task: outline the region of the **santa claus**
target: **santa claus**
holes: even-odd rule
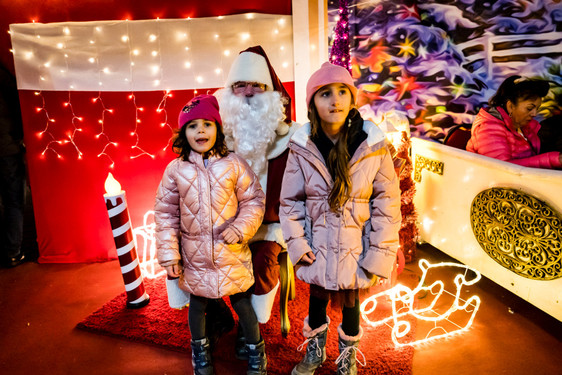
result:
[[[250,242],[250,247],[252,251],[255,283],[252,299],[252,303],[259,322],[264,323],[268,321],[279,284],[279,269],[278,256],[285,246],[279,221],[279,202],[282,179],[288,155],[288,141],[299,125],[291,122],[290,97],[273,69],[261,45],[242,50],[235,60],[228,75],[224,88],[215,93],[219,102],[224,131],[229,149],[244,157],[259,178],[263,189],[266,193],[266,210],[264,220],[258,232]]]

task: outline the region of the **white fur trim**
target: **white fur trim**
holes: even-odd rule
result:
[[[282,231],[280,223],[271,223],[269,224],[262,224],[259,228],[257,232],[254,236],[250,241],[250,243],[261,241],[272,241],[277,243],[284,248],[288,248],[283,238]]]
[[[293,135],[297,130],[301,128],[301,124],[292,121],[292,125],[288,129],[287,133],[283,135],[278,135],[273,143],[271,144],[267,154],[267,159],[270,160],[275,158],[282,154],[287,148],[290,140]]]
[[[272,309],[277,291],[280,285],[279,281],[276,286],[268,293],[263,295],[259,295],[251,294],[251,303],[256,315],[258,322],[263,324],[267,323],[270,318]]]
[[[361,326],[359,328],[359,333],[355,336],[347,336],[343,331],[341,323],[339,326],[338,324],[337,330],[339,337],[340,338],[346,341],[357,341],[361,339],[363,335],[363,330]]]
[[[278,128],[277,126],[276,133],[281,136],[282,136],[286,135],[289,131],[289,125],[283,121],[281,123],[280,121]]]
[[[291,140],[292,140],[299,145],[304,148],[306,145],[310,136],[311,132],[311,125],[309,121],[308,123],[306,123],[297,130],[291,138]]]
[[[380,128],[370,121],[366,120],[368,121],[364,121],[363,128],[364,131],[367,135],[367,142],[369,146],[373,146],[373,145],[382,141],[385,139],[385,134]]]
[[[241,81],[254,82],[262,83],[267,85],[267,90],[273,90],[273,85],[267,62],[264,57],[252,52],[244,52],[239,54],[232,64],[225,86],[230,87],[233,83]]]

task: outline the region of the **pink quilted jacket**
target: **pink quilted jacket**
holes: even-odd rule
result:
[[[546,168],[552,169],[561,167],[559,156],[559,152],[551,152],[540,154],[540,141],[537,135],[540,125],[536,120],[532,120],[528,125],[521,129],[525,137],[519,134],[514,127],[508,114],[500,107],[495,107],[496,110],[501,119],[495,116],[486,109],[481,109],[477,115],[471,129],[471,137],[466,148],[469,151],[497,159],[514,163],[525,167]]]
[[[310,123],[306,124],[295,133],[289,145],[290,151],[282,185],[280,215],[283,233],[291,261],[296,267],[296,275],[300,280],[332,290],[365,288],[371,285],[372,277],[363,271],[386,278],[390,277],[399,244],[399,231],[401,222],[399,182],[393,166],[392,158],[386,146],[384,133],[373,123],[365,121],[363,127],[368,136],[350,159],[351,198],[338,213],[330,210],[328,197],[334,182],[317,147],[310,139]],[[296,265],[302,256],[310,250],[315,254],[316,259],[312,265]]]
[[[192,294],[214,299],[245,291],[254,283],[251,254],[247,242],[257,231],[262,221],[265,208],[265,196],[258,179],[246,162],[240,157],[232,153],[223,158],[214,156],[209,159],[206,168],[200,154],[191,151],[188,162],[176,158],[167,166],[157,192],[155,207],[156,238],[157,256],[160,266],[166,266],[176,264],[183,260],[183,274],[180,280],[180,287]],[[235,244],[226,244],[220,235],[227,226],[231,228],[238,234],[240,241]]]

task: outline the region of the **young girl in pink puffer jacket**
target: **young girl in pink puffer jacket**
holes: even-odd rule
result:
[[[157,192],[155,211],[157,257],[160,265],[165,268],[169,277],[180,277],[179,286],[191,294],[188,317],[191,336],[193,374],[200,375],[213,374],[209,342],[205,328],[205,310],[209,301],[228,296],[237,315],[247,342],[246,347],[248,354],[248,374],[266,374],[266,359],[264,342],[260,334],[258,322],[250,301],[250,288],[254,283],[252,267],[252,255],[247,243],[258,230],[263,218],[265,207],[265,197],[257,177],[244,159],[227,151],[216,98],[211,95],[201,95],[189,101],[179,114],[179,133],[174,142],[174,150],[181,155],[167,166]]]
[[[326,311],[329,300],[342,306],[342,324],[338,326],[340,355],[336,361],[339,374],[356,374],[356,352],[362,333],[360,325],[359,295],[361,290],[367,289],[379,278],[390,278],[399,244],[399,232],[401,221],[399,184],[384,134],[375,124],[362,119],[354,104],[356,92],[351,76],[345,68],[325,62],[311,77],[306,86],[309,122],[294,133],[289,144],[290,150],[282,184],[280,215],[283,233],[296,276],[310,285],[309,316],[305,319],[303,333],[308,344],[304,359],[293,368],[292,375],[312,374],[326,359],[326,338],[329,322]]]

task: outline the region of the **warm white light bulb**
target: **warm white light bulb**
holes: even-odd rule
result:
[[[109,171],[107,179],[106,177],[104,186],[107,194],[112,196],[117,195],[121,193],[121,187],[120,183],[116,180],[110,172]]]

